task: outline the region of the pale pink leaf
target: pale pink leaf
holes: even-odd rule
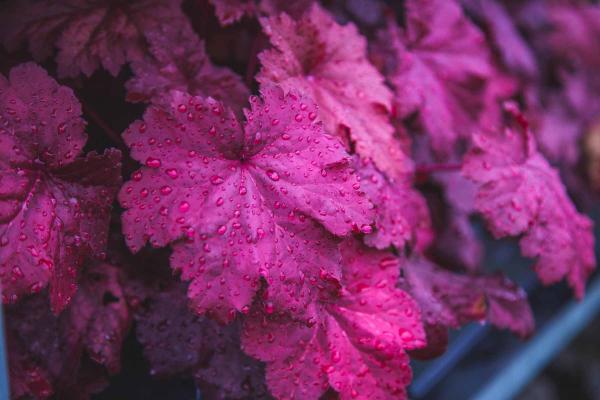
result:
[[[365,37],[360,36],[356,27],[350,23],[344,26],[337,24],[327,12],[315,5],[302,18],[294,19],[286,14],[261,19],[261,23],[274,48],[258,54],[263,67],[256,78],[261,84],[276,83],[282,86],[284,90],[299,90],[313,98],[320,108],[320,117],[323,121],[326,131],[346,139],[347,133],[354,144],[357,153],[366,159],[371,158],[379,168],[393,178],[401,177],[407,170],[407,159],[394,135],[394,130],[387,115],[391,108],[392,92],[384,85],[383,78],[367,58]]]

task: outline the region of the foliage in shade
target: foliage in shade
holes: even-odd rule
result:
[[[483,260],[494,239],[512,236],[545,285],[566,279],[579,299],[595,266],[593,224],[587,216],[600,188],[600,40],[600,8],[584,1],[562,2],[487,0],[325,1],[241,0],[7,0],[0,8],[0,167],[0,282],[6,318],[12,398],[88,399],[114,383],[139,378],[133,359],[150,379],[194,382],[206,399],[407,399],[412,373],[409,361],[440,356],[449,344],[449,331],[471,322],[489,323],[525,339],[534,333],[534,319],[524,291],[498,271],[490,275]]]

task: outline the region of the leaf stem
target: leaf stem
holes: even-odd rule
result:
[[[127,153],[128,149],[123,140],[121,136],[105,122],[103,118],[93,109],[89,105],[84,102],[80,100],[81,101],[84,113],[86,115],[105,132],[106,135],[122,152]]]

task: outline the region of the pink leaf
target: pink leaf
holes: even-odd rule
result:
[[[58,50],[56,60],[58,67],[58,75],[62,77],[74,77],[82,73],[89,77],[100,65],[115,77],[125,62],[142,59],[146,46],[144,34],[161,26],[179,24],[184,17],[180,7],[181,0],[122,0],[114,1],[60,0],[54,1],[14,0],[4,4],[0,13],[0,34],[6,47],[12,52],[26,42],[35,60],[42,61],[51,55],[55,46]]]
[[[473,272],[480,269],[484,251],[482,244],[470,221],[470,216],[475,213],[475,197],[477,189],[475,184],[461,175],[459,170],[450,172],[440,172],[435,175],[435,179],[443,188],[447,205],[445,215],[440,225],[441,232],[433,246],[437,256],[442,257],[446,262],[454,264]]]
[[[0,115],[4,128],[0,130],[0,263],[4,302],[15,302],[24,294],[40,292],[49,282],[53,312],[58,313],[68,304],[76,289],[77,270],[86,256],[102,256],[106,243],[109,218],[113,198],[120,181],[120,151],[108,149],[102,156],[91,152],[84,158],[78,158],[87,138],[83,130],[84,122],[80,115],[80,105],[70,89],[60,86],[35,64],[25,64],[12,69],[8,80],[0,75]]]
[[[551,31],[548,39],[553,50],[561,57],[575,63],[582,63],[596,70],[600,65],[600,46],[596,39],[600,34],[600,6],[593,4],[570,4],[552,4],[548,9],[548,21],[551,27]]]
[[[360,180],[361,190],[364,190],[367,196],[375,206],[376,213],[375,228],[374,232],[365,236],[364,240],[367,245],[380,249],[384,249],[392,245],[399,249],[403,249],[406,244],[410,244],[421,250],[427,247],[433,239],[433,232],[426,202],[422,195],[405,180],[391,181],[374,167],[371,162],[361,160],[357,158],[355,163]]]
[[[417,306],[406,293],[394,287],[398,272],[398,264],[394,256],[388,253],[366,248],[354,239],[350,239],[341,246],[344,257],[344,288],[337,293],[324,293],[318,302],[311,305],[308,313],[314,316],[304,321],[294,320],[284,314],[269,315],[261,312],[260,307],[256,307],[247,319],[242,339],[244,350],[253,356],[267,363],[267,382],[272,394],[278,398],[318,399],[330,387],[339,392],[341,399],[367,399],[406,398],[406,387],[412,378],[406,351],[424,346],[424,336]]]
[[[260,20],[275,49],[263,51],[259,56],[263,67],[256,79],[261,83],[277,83],[285,90],[299,90],[309,95],[320,107],[320,116],[327,131],[346,139],[347,132],[357,151],[364,159],[372,158],[379,168],[393,178],[401,177],[407,170],[407,159],[394,135],[394,130],[388,119],[388,113],[391,108],[392,92],[384,85],[383,78],[367,59],[366,42],[352,23],[341,27],[324,11],[315,5],[302,18],[295,20],[286,14]]]
[[[486,320],[502,328],[507,328],[522,337],[528,336],[533,332],[534,326],[533,316],[527,300],[526,295],[522,289],[502,276],[475,276],[458,274],[443,269],[421,257],[413,257],[404,264],[402,268],[404,273],[399,286],[412,295],[419,305],[425,323],[430,326],[441,326],[453,328],[457,328],[469,322]]]
[[[150,48],[150,55],[138,60],[133,61],[131,65],[134,75],[126,84],[128,92],[128,98],[136,100],[140,98],[154,102],[159,102],[167,96],[170,90],[178,90],[189,93],[195,96],[212,97],[225,102],[235,110],[241,112],[242,107],[246,104],[249,94],[248,90],[237,75],[227,68],[219,67],[212,64],[205,51],[204,44],[196,35],[187,21],[183,21],[175,25],[160,26],[155,30],[146,33]]]
[[[529,79],[535,79],[539,67],[538,66],[532,50],[521,35],[511,17],[502,2],[494,0],[463,0],[462,2],[470,13],[473,14],[484,23],[495,48],[504,65],[510,70]]]
[[[215,12],[220,22],[223,26],[232,24],[240,20],[245,15],[250,15],[254,13],[255,9],[255,3],[251,0],[209,0],[211,4],[215,7]]]
[[[402,29],[393,24],[379,36],[384,46],[391,49],[395,63],[388,77],[395,89],[395,98],[399,116],[404,118],[416,113],[425,132],[432,137],[432,145],[437,154],[450,155],[452,147],[460,137],[468,137],[476,126],[483,111],[481,100],[486,90],[486,85],[493,72],[490,62],[490,53],[484,44],[485,40],[482,34],[465,16],[459,5],[453,0],[408,0],[405,6],[406,29]]]
[[[119,200],[126,210],[123,216],[125,237],[131,249],[137,251],[147,240],[154,246],[162,246],[186,238],[174,244],[172,266],[182,270],[184,279],[193,280],[189,295],[194,298],[199,312],[214,311],[220,319],[230,319],[250,303],[262,276],[274,286],[279,282],[316,276],[320,267],[335,277],[337,265],[328,234],[315,225],[315,220],[337,236],[370,224],[372,211],[369,201],[358,191],[359,186],[349,167],[348,157],[339,141],[323,133],[320,124],[313,122],[316,110],[309,100],[292,94],[284,96],[280,89],[263,88],[263,100],[251,98],[252,109],[246,112],[247,121],[243,130],[231,111],[212,99],[195,98],[181,93],[174,93],[171,108],[150,107],[142,121],[136,122],[123,134],[134,158],[145,164],[122,189]],[[311,256],[324,258],[325,263],[319,266],[311,260]]]
[[[238,21],[245,16],[256,16],[261,14],[274,15],[284,12],[296,16],[300,15],[309,7],[313,0],[296,0],[292,1],[286,0],[209,0],[211,4],[215,7],[215,12],[219,20],[220,24],[224,26],[229,25]]]
[[[519,242],[523,254],[537,259],[534,268],[544,284],[554,283],[566,277],[578,297],[583,297],[586,279],[595,268],[594,239],[591,220],[578,212],[568,197],[557,173],[537,150],[533,136],[527,128],[522,116],[516,115],[524,125],[520,127],[507,127],[503,132],[475,135],[473,149],[465,156],[463,173],[478,185],[476,208],[483,216],[493,234],[497,237],[524,235]]]

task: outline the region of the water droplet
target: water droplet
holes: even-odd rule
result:
[[[57,131],[59,135],[64,134],[66,131],[66,127],[65,123],[60,123],[57,127]]]
[[[364,234],[369,234],[373,232],[373,228],[369,225],[363,224],[360,228],[361,232],[366,233]]]
[[[216,202],[216,206],[222,206],[224,203],[224,199],[221,197],[219,197]]]
[[[273,119],[271,122],[272,126],[275,126],[279,124],[279,120],[277,119]]]
[[[409,331],[405,329],[401,328],[400,327],[399,332],[400,336],[402,340],[406,342],[410,342],[413,341],[414,337],[414,335]]]
[[[218,228],[217,233],[220,235],[224,235],[226,233],[227,229],[228,228],[224,225],[222,225]]]
[[[30,293],[33,294],[39,293],[42,290],[43,286],[41,282],[36,282],[32,284],[31,284],[29,288]]]
[[[395,258],[391,257],[385,257],[381,259],[379,263],[379,267],[382,269],[385,269],[398,266],[397,265],[397,261]]]
[[[21,268],[18,266],[14,266],[12,269],[12,275],[16,278],[23,278],[24,276],[24,275]]]
[[[266,302],[265,305],[264,309],[266,314],[270,315],[274,313],[274,306],[272,302]]]
[[[219,185],[223,183],[224,181],[225,180],[221,177],[217,175],[213,175],[210,179],[210,182],[214,185]]]
[[[160,189],[161,194],[166,195],[170,194],[172,192],[172,188],[170,186],[164,185],[166,186],[162,186]]]
[[[190,206],[190,204],[188,202],[184,201],[182,202],[181,202],[179,206],[179,210],[182,212],[187,212],[189,210]]]
[[[303,120],[303,116],[300,114],[296,114],[294,118],[296,122],[301,122]]]
[[[336,363],[340,361],[341,359],[341,355],[339,351],[333,351],[331,357],[331,361],[334,363]]]
[[[309,112],[308,116],[309,120],[313,121],[315,120],[317,116],[315,112]]]
[[[240,186],[239,189],[239,194],[242,195],[243,195],[247,194],[247,188],[244,186]]]
[[[274,181],[278,181],[280,178],[277,172],[276,172],[272,170],[268,170],[266,173],[269,178]]]
[[[178,173],[176,169],[170,168],[165,171],[167,175],[173,179],[176,179],[178,177]]]
[[[179,112],[183,113],[187,111],[187,106],[183,104],[179,104],[177,108]]]
[[[145,163],[146,165],[147,166],[151,168],[159,168],[161,165],[161,161],[158,159],[152,157],[148,157]]]

